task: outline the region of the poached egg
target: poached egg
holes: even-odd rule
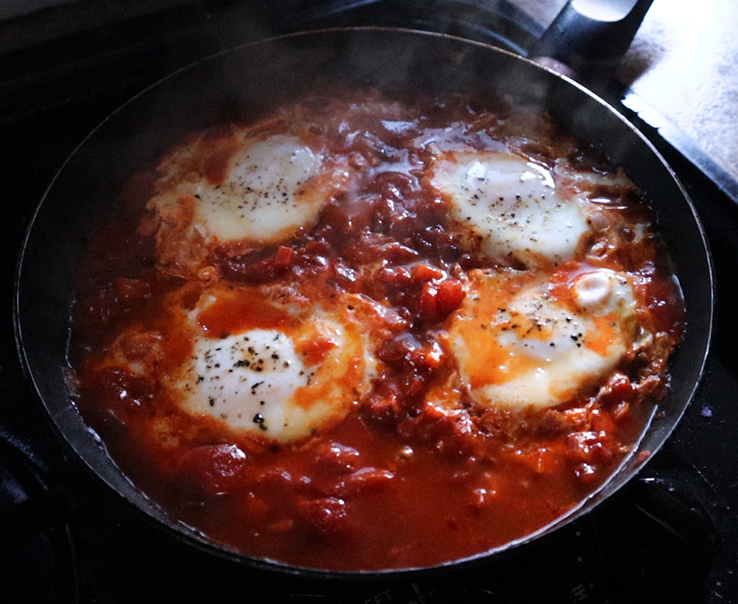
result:
[[[450,204],[450,217],[463,227],[471,247],[478,249],[485,255],[504,265],[522,264],[527,267],[559,264],[573,257],[581,239],[589,230],[585,209],[578,200],[565,197],[558,191],[551,171],[543,166],[508,151],[443,151],[433,163],[430,183],[446,197]]]
[[[573,396],[596,384],[617,366],[624,356],[640,347],[649,336],[639,328],[636,317],[637,304],[627,275],[604,269],[583,269],[552,285],[537,276],[516,271],[492,273],[477,270],[471,274],[470,292],[459,312],[452,318],[448,331],[449,345],[458,365],[459,380],[477,405],[520,410],[529,407],[541,409],[565,403]]]
[[[203,135],[174,149],[163,158],[158,168],[157,194],[146,204],[155,216],[157,257],[160,268],[167,272],[186,277],[206,267],[209,252],[216,246],[230,246],[237,254],[282,242],[316,223],[325,204],[346,185],[348,171],[328,161],[323,152],[304,143],[298,136],[291,134],[254,135],[249,131],[236,131],[209,138]]]

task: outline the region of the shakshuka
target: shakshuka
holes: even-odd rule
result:
[[[216,545],[253,557],[296,566],[344,571],[426,567],[483,553],[535,532],[565,514],[606,481],[638,441],[655,403],[668,389],[668,358],[680,340],[685,314],[680,290],[645,197],[621,169],[608,165],[545,116],[478,96],[403,94],[334,89],[317,91],[258,116],[197,131],[167,150],[151,168],[133,176],[119,196],[115,213],[97,232],[79,274],[70,351],[76,401],[85,420],[101,437],[124,473],[174,519],[194,528]]]

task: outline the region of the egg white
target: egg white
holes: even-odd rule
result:
[[[290,442],[306,438],[339,422],[368,391],[375,369],[375,362],[368,345],[368,340],[353,310],[361,305],[351,295],[342,296],[336,301],[309,309],[296,304],[285,304],[263,297],[254,312],[263,314],[266,306],[279,317],[271,326],[260,323],[255,327],[241,326],[230,334],[214,333],[202,324],[201,317],[213,304],[220,304],[225,297],[237,297],[241,289],[257,300],[259,295],[254,288],[244,287],[221,292],[207,292],[182,328],[191,330],[192,353],[164,382],[165,390],[181,409],[193,417],[211,418],[228,429],[280,443]]]
[[[430,183],[449,200],[451,217],[467,232],[470,244],[499,263],[510,265],[521,263],[526,266],[537,266],[561,263],[573,256],[583,235],[589,231],[586,212],[579,201],[562,196],[558,191],[551,172],[545,167],[509,152],[464,150],[441,153],[433,163]]]
[[[477,271],[471,275],[470,291],[461,310],[453,318],[448,330],[450,348],[458,364],[459,380],[474,402],[481,406],[519,410],[530,407],[540,409],[565,403],[576,393],[586,391],[614,369],[625,355],[642,345],[646,335],[639,328],[636,317],[637,302],[626,275],[604,270],[590,270],[571,277],[565,300],[554,297],[550,286],[536,277],[516,272],[493,274]]]
[[[305,302],[285,302],[267,288],[215,284],[205,289],[194,304],[182,301],[193,296],[191,287],[168,294],[165,305],[169,310],[166,317],[153,328],[146,328],[140,324],[131,325],[108,348],[107,355],[100,360],[97,369],[118,368],[150,383],[155,396],[147,410],[151,417],[150,424],[160,442],[173,444],[196,433],[198,426],[205,422],[218,432],[255,437],[264,442],[287,443],[302,440],[340,422],[369,391],[378,366],[369,341],[369,315],[376,314],[370,303],[359,296],[344,294],[312,306]],[[207,315],[214,312],[221,318],[214,321]]]
[[[264,140],[249,141],[240,152],[233,157],[226,180],[220,185],[214,187],[202,182],[198,182],[193,194],[197,200],[196,220],[222,243],[246,239],[261,243],[274,242],[292,234],[298,227],[314,223],[321,206],[325,200],[308,194],[307,182],[318,173],[322,159],[308,147],[301,144],[295,136],[276,135]]]
[[[322,208],[345,184],[348,177],[346,170],[327,161],[323,153],[302,142],[299,137],[289,134],[273,134],[262,138],[245,131],[237,131],[227,136],[206,139],[202,137],[187,141],[164,157],[158,168],[157,194],[148,202],[147,208],[153,212],[157,225],[157,251],[159,263],[164,270],[185,276],[197,272],[204,264],[213,246],[231,245],[240,252],[276,244],[288,239],[303,228],[309,228],[317,222]],[[222,179],[213,180],[205,168],[209,162],[223,161],[227,158]]]

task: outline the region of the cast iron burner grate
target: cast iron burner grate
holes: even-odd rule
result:
[[[0,573],[3,597],[14,604],[63,603],[76,601],[77,590],[77,576],[73,543],[68,527],[54,502],[56,498],[42,479],[40,470],[32,466],[31,457],[14,446],[9,435],[0,432]]]

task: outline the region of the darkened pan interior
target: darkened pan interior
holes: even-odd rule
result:
[[[194,530],[171,520],[127,480],[106,452],[103,443],[86,427],[69,397],[65,376],[70,314],[74,299],[74,274],[96,219],[105,213],[128,176],[150,163],[169,145],[198,128],[295,96],[322,82],[347,81],[394,89],[481,90],[509,96],[522,105],[539,107],[626,172],[646,192],[658,216],[658,226],[669,247],[683,290],[689,317],[685,337],[672,363],[672,386],[635,453],[600,491],[563,519],[540,532],[546,533],[587,511],[624,484],[638,469],[638,452],[658,449],[682,416],[699,381],[710,340],[713,307],[711,264],[703,232],[691,205],[671,170],[643,137],[612,109],[577,85],[524,59],[488,46],[442,35],[391,29],[360,28],[298,34],[249,45],[216,56],[177,73],[133,99],[97,128],[72,155],[50,186],[30,226],[19,266],[16,305],[18,343],[27,368],[50,417],[62,436],[91,469],[124,498],[189,541],[234,559],[263,564],[211,545]]]

